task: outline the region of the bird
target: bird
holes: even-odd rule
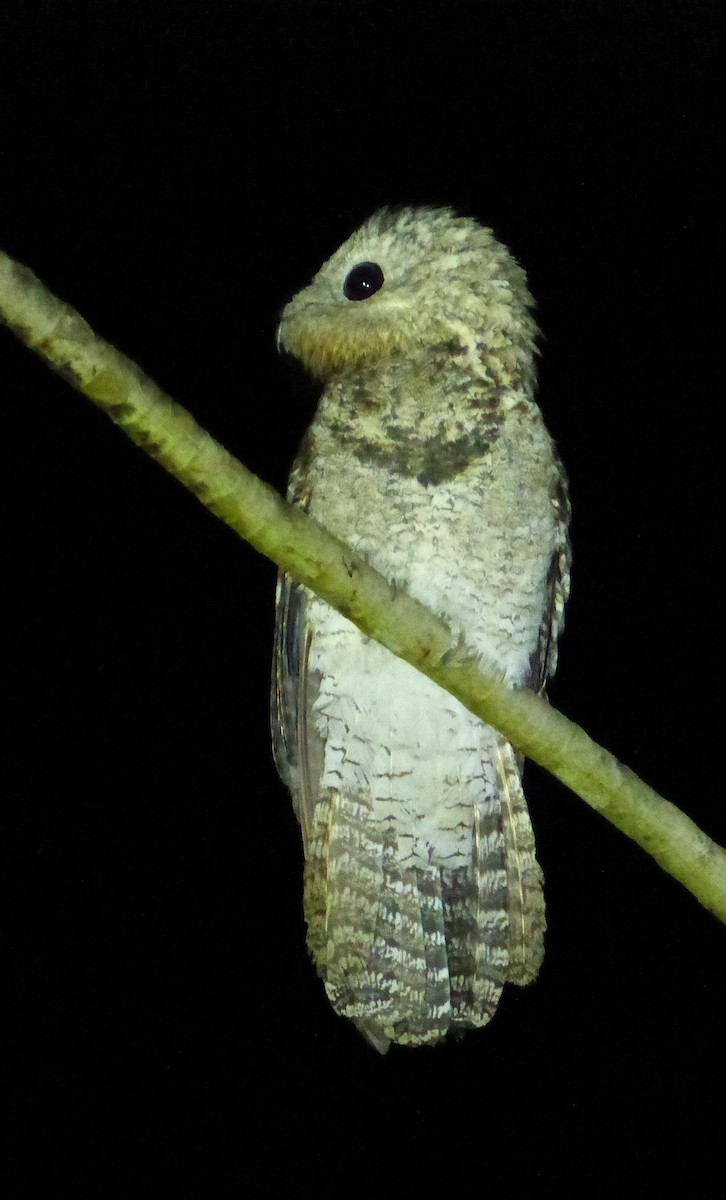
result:
[[[524,270],[488,227],[448,207],[390,207],[379,210],[354,232],[282,311],[276,339],[318,382],[321,397],[290,474],[288,497],[388,579],[442,617],[484,666],[512,686],[542,692],[554,670],[570,576],[570,507],[566,474],[535,399],[538,332]],[[506,982],[523,985],[536,978],[543,958],[545,922],[543,879],[521,780],[523,760],[509,742],[432,681],[365,634],[307,588],[281,572],[277,585],[271,715],[274,758],[301,827],[304,857],[303,901],[309,951],[334,1011],[350,1020],[380,1054],[394,1045],[431,1045],[491,1021]]]

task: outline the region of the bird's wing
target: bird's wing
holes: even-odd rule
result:
[[[322,770],[324,747],[313,721],[313,707],[318,691],[318,676],[308,668],[311,632],[306,623],[306,611],[309,593],[282,571],[278,578],[271,697],[271,720],[273,752],[279,774],[291,791],[294,809],[300,824],[306,853],[312,828],[313,810],[319,798],[319,786]]]
[[[569,530],[571,512],[567,477],[563,466],[555,451],[556,474],[553,484],[551,499],[555,529],[555,545],[547,580],[547,600],[540,625],[538,645],[532,660],[530,685],[536,692],[542,692],[555,671],[557,664],[557,648],[558,638],[564,626],[564,611],[570,588],[571,548]]]
[[[502,827],[506,860],[508,923],[509,927],[507,980],[522,985],[535,978],[542,962],[545,921],[542,873],[535,857],[534,836],[521,782],[523,759],[503,738],[498,738],[497,770],[499,775]],[[569,533],[570,507],[567,477],[555,450],[555,469],[551,497],[555,533],[554,547],[547,578],[547,594],[539,630],[538,644],[531,661],[530,687],[539,693],[543,692],[557,665],[557,644],[564,622],[564,608],[569,593],[571,556]]]
[[[306,858],[313,824],[313,811],[318,800],[324,757],[324,745],[313,720],[313,707],[319,690],[319,675],[309,670],[309,656],[312,634],[307,619],[310,592],[282,571],[278,573],[271,695],[271,724],[273,753],[278,773],[291,792],[294,810],[300,824]],[[291,473],[288,499],[306,512],[310,503],[310,488],[307,477],[305,442]]]

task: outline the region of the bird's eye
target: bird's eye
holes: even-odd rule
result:
[[[361,301],[368,298],[380,290],[384,282],[384,277],[382,269],[378,264],[371,262],[362,262],[353,267],[345,278],[343,289],[345,297],[352,301]]]

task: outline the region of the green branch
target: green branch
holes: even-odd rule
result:
[[[249,472],[132,362],[98,337],[74,310],[49,293],[29,270],[0,253],[0,317],[17,336],[78,390],[104,410],[127,435],[195,494],[200,501],[255,548],[323,598],[371,636],[435,681],[484,721],[500,730],[516,747],[553,774],[642,847],[704,905],[726,923],[726,851],[707,837],[690,819],[589,738],[583,730],[528,690],[511,690],[496,676],[486,672],[466,645],[455,643],[446,624],[405,593],[398,591],[352,551]]]

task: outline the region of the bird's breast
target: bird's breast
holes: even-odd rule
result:
[[[314,438],[307,479],[310,513],[388,578],[450,622],[456,634],[513,683],[525,682],[547,600],[547,577],[555,547],[556,531],[551,500],[553,471],[551,444],[542,426],[540,444],[513,437],[505,427],[484,457],[475,457],[453,477],[438,483],[397,470],[394,465],[362,457],[348,446],[339,446],[326,430]]]

